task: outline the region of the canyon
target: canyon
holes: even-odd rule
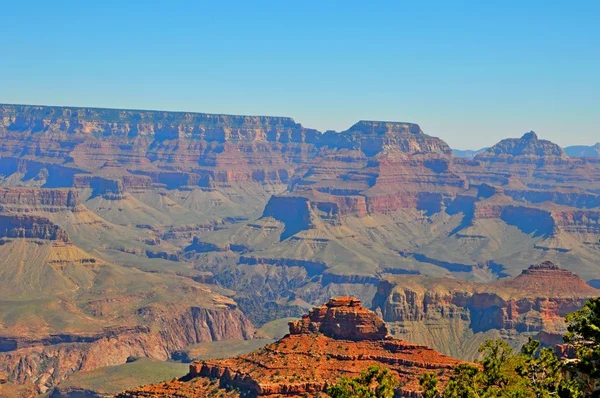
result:
[[[356,296],[384,318],[392,334],[467,360],[476,355],[464,344],[495,336],[505,337],[515,345],[533,335],[552,345],[563,326],[557,319],[598,292],[590,287],[600,274],[600,159],[570,156],[563,149],[532,132],[503,141],[468,158],[457,157],[443,140],[426,134],[416,123],[360,121],[343,132],[319,132],[285,117],[217,115],[197,113],[0,104],[0,362],[8,383],[29,386],[45,393],[77,371],[125,363],[128,357],[142,356],[165,360],[187,345],[210,341],[261,337],[257,329],[274,321],[298,316],[334,296]],[[571,296],[548,289],[530,289],[532,296],[511,298],[515,283],[533,276],[541,285],[544,273],[574,286]],[[290,338],[308,338],[315,322],[307,319]],[[548,261],[561,266],[526,271],[530,265]],[[472,301],[481,299],[482,308],[474,308]]]

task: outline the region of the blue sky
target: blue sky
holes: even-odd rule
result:
[[[472,1],[371,2],[333,1],[208,1],[7,1],[2,2],[0,30],[0,102],[38,104],[177,110],[217,113],[290,116],[309,128],[344,130],[359,119],[409,121],[419,123],[426,133],[440,137],[456,148],[478,148],[534,129],[540,136],[562,144],[592,144],[600,140],[600,1]]]

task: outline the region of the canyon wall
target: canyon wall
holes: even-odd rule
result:
[[[162,313],[155,313],[150,309],[139,309],[139,315],[152,323],[153,327],[147,326],[110,328],[94,335],[67,335],[55,336],[37,341],[15,338],[0,338],[0,365],[0,372],[5,372],[9,381],[20,384],[34,383],[39,391],[43,393],[75,372],[89,370],[104,366],[116,365],[125,363],[129,357],[146,357],[163,361],[169,359],[172,353],[189,345],[204,342],[231,339],[251,339],[254,335],[255,331],[252,325],[239,310],[226,308],[216,310],[193,307]]]
[[[591,287],[574,274],[548,262],[532,266],[517,277],[486,284],[448,279],[428,279],[421,277],[390,277],[380,282],[372,306],[390,326],[392,334],[422,343],[426,343],[439,350],[466,358],[476,353],[460,347],[460,339],[475,335],[496,332],[517,347],[529,336],[543,340],[547,345],[560,343],[566,330],[564,316],[582,307],[588,299],[599,296],[600,291]],[[424,328],[432,334],[419,336],[414,332]],[[433,338],[436,332],[447,337],[437,341]],[[460,334],[461,330],[451,330],[451,328],[463,329],[464,335]],[[453,336],[458,340],[454,341],[447,336]]]

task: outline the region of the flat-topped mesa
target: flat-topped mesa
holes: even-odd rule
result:
[[[233,141],[265,141],[302,142],[314,140],[319,133],[315,130],[304,128],[290,117],[251,116],[144,110],[134,110],[22,105],[0,105],[0,132],[4,129],[14,132],[31,133],[65,133],[73,135],[95,136],[99,138],[110,136],[129,138],[141,136],[146,137],[155,137],[158,141],[182,138],[197,139],[220,142]]]
[[[383,151],[393,150],[408,154],[441,154],[445,156],[451,155],[451,148],[441,139],[426,135],[417,124],[402,122],[368,121],[359,121],[347,130],[340,133],[328,132],[321,137],[321,144],[340,149],[359,149],[367,156],[373,156]]]
[[[550,160],[567,160],[568,156],[560,146],[548,140],[539,139],[535,132],[531,131],[518,138],[511,138],[502,140],[484,152],[477,155],[474,159],[485,161],[506,161],[525,162],[532,159],[539,160],[549,159]]]
[[[378,317],[374,312],[362,307],[361,301],[355,298],[344,296],[330,299],[328,303],[312,309],[299,320],[290,322],[289,325],[290,334],[294,335],[301,334],[322,334],[328,337],[336,339],[357,341],[372,340],[380,340],[386,338],[388,331],[387,327],[381,318]]]
[[[419,125],[414,123],[404,122],[378,121],[366,120],[360,120],[343,133],[352,133],[359,132],[365,134],[371,134],[382,135],[391,133],[394,134],[424,134]]]

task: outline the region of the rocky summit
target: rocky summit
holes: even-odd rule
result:
[[[442,386],[446,382],[454,367],[460,362],[423,346],[387,337],[385,323],[372,312],[362,307],[359,300],[351,297],[339,297],[313,309],[299,321],[290,322],[290,333],[280,340],[257,351],[235,358],[191,363],[189,374],[180,380],[143,387],[119,394],[119,398],[156,396],[166,397],[175,392],[180,397],[209,396],[207,389],[213,389],[212,394],[219,394],[219,389],[239,391],[240,396],[283,396],[290,397],[313,396],[323,393],[342,376],[355,376],[373,364],[388,367],[401,383],[398,393],[402,396],[419,396],[418,377],[426,372],[434,372],[439,375]],[[218,380],[218,388],[209,380]],[[347,328],[348,332],[342,332],[341,328]]]
[[[299,334],[320,333],[330,338],[361,341],[366,340],[380,340],[386,337],[388,334],[387,328],[384,322],[372,312],[362,307],[360,300],[349,297],[340,297],[331,299],[328,303],[312,309],[298,321],[293,321],[289,323],[290,334],[295,335]]]

